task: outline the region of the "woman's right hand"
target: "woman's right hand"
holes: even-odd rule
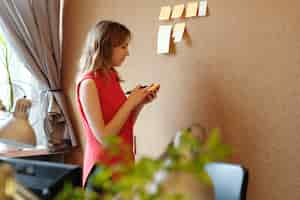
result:
[[[132,106],[133,109],[142,103],[149,93],[150,93],[147,88],[140,88],[143,86],[139,85],[137,86],[133,89],[128,97],[127,101],[130,106]]]

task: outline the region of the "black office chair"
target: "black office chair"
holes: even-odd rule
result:
[[[210,177],[211,178],[214,189],[215,200],[246,200],[246,195],[248,183],[248,170],[243,167],[239,165],[226,163],[210,163],[205,166],[205,169]]]

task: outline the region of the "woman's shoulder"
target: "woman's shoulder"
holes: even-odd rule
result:
[[[115,69],[109,69],[107,70],[98,70],[95,72],[95,76],[100,80],[101,80],[106,83],[111,83],[118,79],[116,78],[118,77],[117,73]]]
[[[82,72],[78,77],[78,79],[79,81],[87,78],[93,78],[94,76],[94,71],[88,71],[86,72]]]
[[[92,71],[88,71],[83,73],[79,76],[78,81],[80,81],[80,82],[87,79],[98,80],[99,80],[103,79],[104,75],[100,70],[94,70]]]
[[[100,85],[110,85],[112,80],[116,80],[117,78],[117,74],[115,71],[109,70],[108,71],[96,70],[97,71],[92,71],[86,72],[80,75],[80,76],[77,80],[77,85],[82,83],[83,82],[87,81],[85,80],[90,80],[94,82],[95,84],[99,86]]]
[[[80,90],[87,91],[93,91],[97,89],[97,87],[95,81],[91,79],[85,79],[85,80],[81,82],[80,86]]]

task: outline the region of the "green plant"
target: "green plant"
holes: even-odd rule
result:
[[[3,36],[0,33],[0,41],[1,57],[2,64],[4,67],[8,78],[9,90],[9,100],[8,111],[12,111],[13,106],[14,102],[14,94],[13,85],[12,81],[9,67],[10,65],[10,52],[6,42]]]
[[[127,200],[137,199],[142,200],[185,200],[186,198],[184,194],[171,194],[166,191],[163,186],[164,180],[163,176],[168,176],[169,173],[174,172],[184,172],[192,174],[202,183],[209,184],[210,180],[204,169],[205,164],[215,161],[223,160],[231,154],[231,148],[227,145],[221,143],[218,129],[212,129],[207,140],[202,143],[194,136],[191,133],[190,129],[181,130],[180,141],[176,146],[172,142],[167,149],[166,154],[158,159],[143,158],[139,160],[133,165],[126,165],[122,164],[114,166],[100,166],[100,172],[95,174],[93,178],[93,185],[103,191],[101,198],[95,193],[85,191],[81,188],[75,188],[67,183],[64,189],[56,198],[56,200],[60,200],[75,199],[73,200],[85,199],[85,195],[89,195],[89,199],[97,199],[110,200],[112,199]],[[119,139],[115,137],[110,136],[104,140],[112,150],[113,154],[118,153]],[[114,173],[123,174],[120,178],[115,181],[112,181],[112,177]],[[157,178],[160,173],[161,178]]]

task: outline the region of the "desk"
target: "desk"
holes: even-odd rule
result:
[[[63,162],[64,160],[64,155],[65,151],[57,152],[50,152],[48,149],[40,147],[34,148],[20,148],[12,147],[8,145],[1,143],[0,144],[0,155],[1,157],[14,158],[19,158],[35,160],[51,161],[56,162]]]

